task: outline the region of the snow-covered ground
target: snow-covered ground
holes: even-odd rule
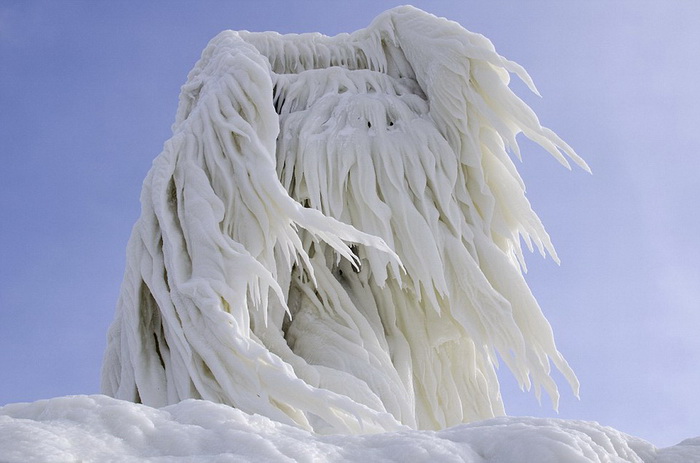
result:
[[[557,462],[666,462],[691,463],[700,461],[700,437],[689,439],[673,447],[658,449],[647,442],[593,422],[523,417],[502,417],[475,423],[455,426],[441,431],[404,431],[367,435],[341,436],[322,436],[257,415],[250,415],[228,406],[200,400],[189,400],[159,409],[99,395],[61,397],[29,403],[13,404],[0,408],[0,459],[3,463],[144,461],[251,462],[275,461],[324,462],[342,461],[375,462]]]

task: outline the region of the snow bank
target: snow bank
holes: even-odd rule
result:
[[[166,461],[227,462],[287,462],[461,462],[470,463],[505,462],[570,463],[606,462],[687,463],[700,462],[700,437],[675,446],[659,450],[649,443],[596,423],[550,419],[504,417],[453,427],[440,431],[420,431],[408,430],[381,434],[354,436],[322,436],[257,415],[250,415],[225,405],[198,400],[189,400],[160,409],[98,395],[62,397],[25,404],[13,404],[0,408],[0,459],[3,463],[56,462]]]

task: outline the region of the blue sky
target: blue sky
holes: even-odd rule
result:
[[[517,92],[536,110],[543,124],[555,130],[589,162],[594,175],[564,169],[546,153],[524,141],[522,171],[533,207],[543,220],[562,259],[561,267],[534,254],[529,259],[528,281],[553,327],[558,344],[582,381],[580,402],[563,385],[559,416],[519,390],[506,371],[500,376],[508,414],[593,420],[665,446],[700,433],[700,248],[697,237],[700,226],[700,157],[700,84],[700,3],[689,1],[417,1],[414,5],[488,36],[501,54],[522,64],[530,73],[544,98],[528,94],[524,85],[514,83]],[[223,29],[276,30],[280,32],[350,32],[366,26],[376,14],[402,2],[382,1],[296,1],[102,2],[6,0],[0,3],[0,320],[0,404],[99,391],[99,368],[123,273],[126,242],[139,212],[139,189],[151,163],[170,134],[180,86],[209,39]]]

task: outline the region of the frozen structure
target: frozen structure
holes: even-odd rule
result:
[[[549,373],[551,362],[577,392],[577,378],[556,348],[550,327],[525,282],[521,241],[557,259],[549,237],[524,195],[524,186],[508,153],[519,156],[516,134],[523,132],[568,167],[567,157],[587,170],[586,164],[552,131],[541,126],[534,112],[507,87],[512,72],[536,91],[524,69],[496,53],[490,41],[451,22],[410,7],[400,7],[381,14],[367,29],[331,37],[315,34],[288,35],[224,31],[210,42],[183,86],[173,134],[143,183],[142,211],[129,243],[125,276],[103,366],[103,391],[111,396],[160,408],[192,397],[226,405],[319,433],[367,433],[407,429],[437,429],[504,414],[495,368],[501,358],[523,388],[546,391],[556,407],[559,392]]]

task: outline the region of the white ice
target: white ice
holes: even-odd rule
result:
[[[500,357],[524,388],[544,389],[556,404],[559,390],[550,376],[550,361],[577,392],[578,381],[555,345],[550,327],[524,281],[521,241],[557,258],[549,238],[525,197],[523,184],[508,153],[519,156],[515,135],[522,132],[568,167],[567,157],[585,169],[587,165],[507,88],[510,72],[535,89],[522,67],[498,55],[488,40],[453,23],[407,6],[382,13],[367,29],[334,37],[225,31],[211,41],[183,87],[173,133],[144,182],[141,215],[128,246],[127,267],[103,368],[103,395],[62,397],[0,408],[0,462],[150,461],[245,462],[275,461],[446,462],[700,462],[700,437],[666,449],[593,422],[495,416],[504,414],[495,368]]]
[[[502,360],[524,389],[546,390],[556,408],[559,392],[550,374],[552,362],[577,394],[578,380],[556,347],[550,327],[523,278],[522,242],[556,258],[551,241],[525,196],[525,188],[507,151],[519,156],[516,135],[522,132],[568,167],[567,157],[586,169],[585,163],[554,132],[541,126],[531,109],[507,88],[511,72],[535,88],[522,67],[498,55],[487,38],[412,7],[399,7],[378,16],[367,29],[331,37],[314,34],[293,35],[224,31],[210,42],[184,84],[173,132],[144,182],[141,214],[128,245],[127,266],[103,368],[103,391],[110,396],[158,407],[190,398],[210,400],[324,434],[386,432],[405,428],[437,429],[505,414],[495,369]]]
[[[102,396],[73,396],[50,399],[28,404],[13,404],[0,408],[0,461],[5,463],[146,461],[155,462],[362,462],[432,462],[491,463],[522,462],[552,463],[629,462],[662,463],[700,463],[700,438],[690,439],[676,446],[660,449],[647,442],[593,422],[535,418],[500,417],[476,423],[460,425],[439,431],[407,430],[380,434],[323,436],[257,415],[250,415],[225,405],[199,400],[189,400],[160,409]]]

